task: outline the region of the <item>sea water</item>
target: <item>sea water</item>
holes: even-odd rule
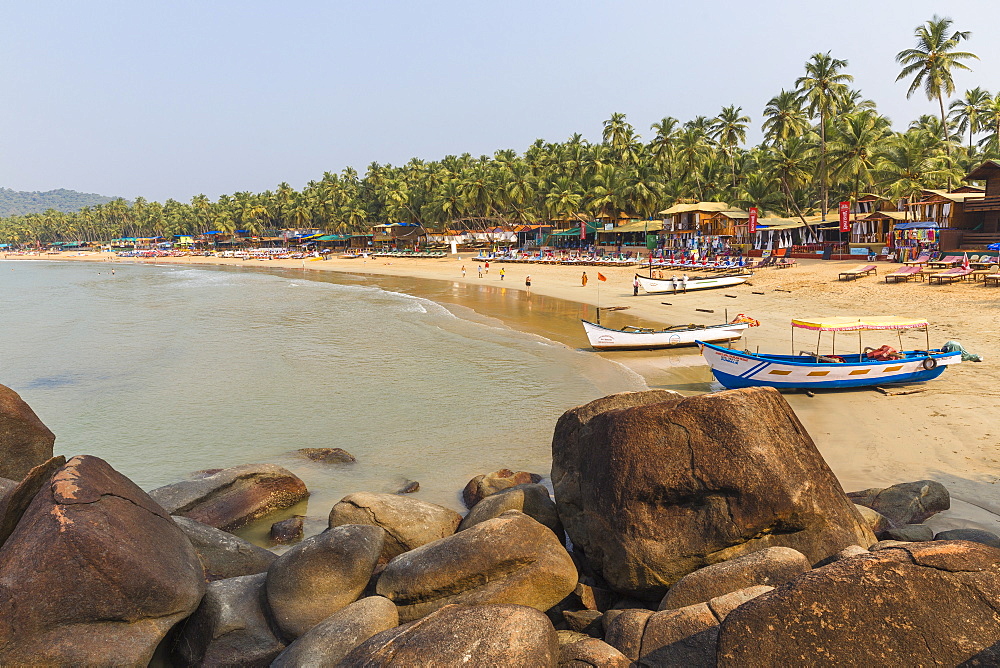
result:
[[[418,498],[459,508],[459,491],[472,476],[504,467],[548,474],[552,431],[558,416],[568,409],[609,393],[645,388],[641,378],[621,366],[586,351],[513,329],[465,310],[387,288],[393,281],[326,273],[311,281],[301,272],[261,272],[115,263],[0,261],[0,382],[16,390],[55,434],[57,455],[96,454],[146,490],[182,479],[192,471],[262,462],[279,463],[304,478],[312,493],[309,503],[296,508],[318,527],[334,502],[354,491],[393,492],[409,479],[420,483]],[[339,446],[357,457],[353,465],[321,465],[303,459],[295,449]],[[561,317],[547,310],[545,300],[517,293],[518,317]],[[425,293],[450,292],[449,284],[436,284]],[[494,294],[491,307],[496,314],[507,308]]]

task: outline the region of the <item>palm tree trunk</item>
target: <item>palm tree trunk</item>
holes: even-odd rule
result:
[[[821,185],[822,215],[821,220],[825,221],[828,210],[827,175],[826,164],[825,116],[825,113],[821,107],[820,114],[821,154]]]
[[[948,139],[948,132],[947,123],[941,90],[939,88],[938,93],[939,105],[941,114],[942,124],[943,141],[945,142],[946,153],[950,158],[950,147]]]
[[[783,174],[780,179],[789,202],[792,206],[798,216],[808,230],[812,233],[812,229],[805,219],[800,209],[794,200],[785,176]]]

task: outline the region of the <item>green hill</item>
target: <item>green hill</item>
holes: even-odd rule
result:
[[[29,192],[0,188],[0,217],[33,213],[40,213],[52,209],[63,212],[75,212],[86,206],[92,206],[109,202],[116,198],[89,193],[85,193],[64,189],[60,189],[43,192],[35,191]]]

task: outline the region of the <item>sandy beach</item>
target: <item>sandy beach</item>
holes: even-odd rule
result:
[[[462,288],[452,298],[447,291],[435,290],[433,298],[449,307],[471,309],[484,316],[500,318],[512,327],[537,333],[575,348],[589,348],[577,318],[595,319],[595,307],[624,306],[626,310],[605,313],[602,317],[611,327],[631,323],[714,323],[742,312],[762,322],[735,346],[776,353],[790,350],[790,319],[796,317],[883,315],[929,319],[932,347],[953,339],[986,359],[982,364],[964,363],[951,368],[941,378],[920,386],[923,392],[889,397],[872,389],[785,395],[847,491],[922,479],[938,480],[952,492],[952,509],[927,521],[937,530],[970,526],[1000,532],[1000,396],[994,364],[1000,357],[1000,289],[965,282],[942,286],[923,283],[886,284],[881,276],[897,265],[880,264],[879,275],[848,282],[837,281],[838,273],[858,263],[802,260],[793,269],[761,269],[747,285],[683,295],[632,295],[633,268],[552,266],[493,263],[481,279],[470,254],[435,259],[390,258],[260,261],[206,257],[138,259],[102,254],[62,254],[11,258],[148,264],[218,265],[302,271],[305,276],[326,270],[386,277],[396,289],[409,278],[416,280],[413,293],[425,297],[417,283],[443,281]],[[711,389],[712,376],[695,348],[663,351],[593,353],[622,363],[643,376],[650,387],[671,389],[690,394]],[[490,308],[488,294],[493,291],[525,291],[525,277],[531,275],[531,291],[523,293],[528,315],[513,317]],[[569,301],[565,326],[540,330],[532,324],[531,307],[545,308],[546,298]],[[865,333],[864,346],[898,345],[896,333]],[[837,348],[844,351],[858,348],[857,336],[840,335]],[[923,333],[903,336],[906,347],[922,347]],[[799,336],[795,344],[798,349],[815,349],[815,341]],[[586,271],[590,280],[582,287],[581,272]],[[606,282],[597,281],[598,271],[608,278]]]

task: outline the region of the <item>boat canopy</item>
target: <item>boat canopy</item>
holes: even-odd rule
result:
[[[855,331],[878,330],[898,330],[918,328],[924,328],[928,326],[928,322],[923,319],[910,319],[891,317],[836,317],[814,320],[792,320],[792,327],[818,331]]]

